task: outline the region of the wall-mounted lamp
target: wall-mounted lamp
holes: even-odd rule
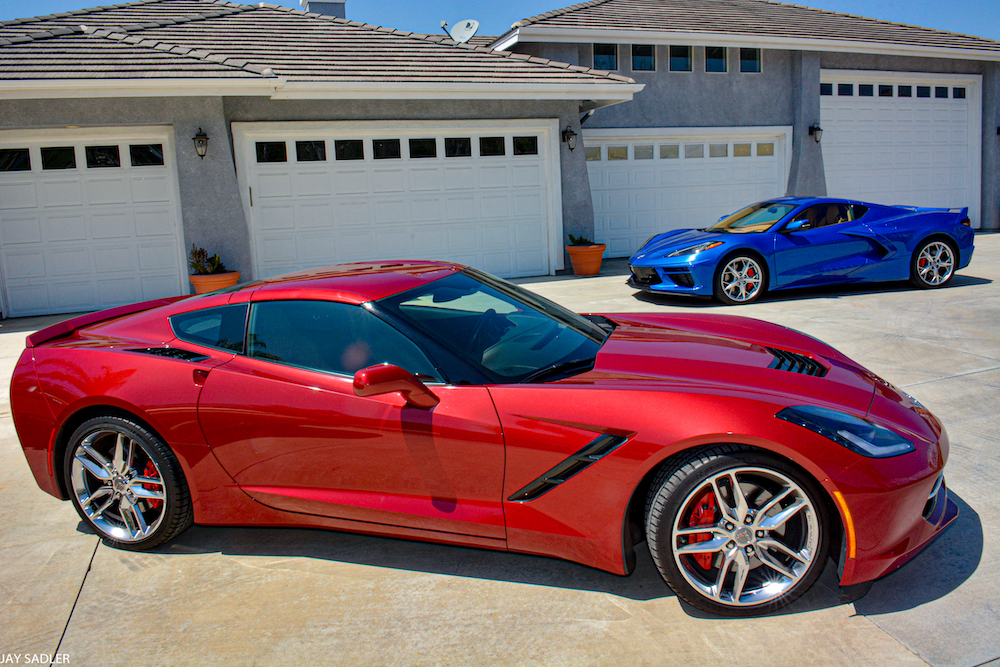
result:
[[[567,144],[571,151],[575,150],[577,143],[577,134],[572,130],[570,126],[567,126],[565,130],[563,130],[562,135],[562,141]]]
[[[816,143],[820,143],[822,138],[823,130],[818,123],[813,123],[808,129],[809,136],[813,136],[816,142]]]
[[[195,149],[199,157],[203,160],[206,155],[209,138],[200,126],[199,131],[192,139],[194,143]]]

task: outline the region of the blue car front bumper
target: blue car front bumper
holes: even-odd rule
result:
[[[701,297],[711,297],[713,293],[714,274],[717,262],[715,257],[702,261],[688,262],[680,261],[669,265],[661,264],[654,266],[630,263],[631,274],[627,282],[630,287],[649,293],[654,293]]]

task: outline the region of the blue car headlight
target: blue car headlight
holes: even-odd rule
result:
[[[830,409],[813,406],[792,406],[777,412],[776,417],[810,430],[823,436],[861,455],[872,458],[887,458],[915,451],[916,447],[914,443],[890,430],[877,425],[867,420]]]
[[[667,257],[676,257],[694,254],[723,245],[723,242],[719,241],[714,241],[710,242],[707,242],[681,249],[668,254]]]

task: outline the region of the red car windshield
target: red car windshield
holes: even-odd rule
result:
[[[436,339],[483,371],[497,382],[524,382],[551,378],[592,367],[597,353],[609,334],[594,323],[550,301],[519,287],[473,269],[468,270],[379,301],[380,305]]]

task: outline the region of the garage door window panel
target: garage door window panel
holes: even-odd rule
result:
[[[437,158],[437,147],[436,140],[432,138],[426,139],[409,139],[410,158],[414,159],[425,158]]]
[[[162,144],[140,144],[138,145],[130,145],[130,159],[132,167],[155,166],[164,166],[164,157]]]
[[[860,84],[858,88],[858,93],[860,97],[874,97],[874,84]]]
[[[917,86],[917,98],[931,98],[931,86]]]
[[[821,96],[833,96],[833,83],[821,83],[821,87],[820,92]]]
[[[898,85],[897,88],[897,96],[900,97],[908,98],[912,97],[912,86],[908,85]]]
[[[538,137],[534,136],[524,136],[520,137],[514,136],[513,141],[514,150],[513,153],[516,156],[533,156],[538,155],[539,151],[538,146]]]
[[[586,147],[585,150],[586,161],[602,161],[602,148],[599,146],[594,146],[592,147]]]
[[[363,140],[337,140],[335,143],[336,160],[343,161],[364,160],[364,144]]]
[[[287,147],[284,141],[276,142],[271,142],[256,142],[256,155],[258,163],[283,163],[288,161],[287,156]]]
[[[661,159],[679,159],[680,152],[679,151],[680,147],[676,144],[666,144],[664,145],[660,145],[659,150]]]
[[[963,87],[956,87],[952,89],[952,95],[953,99],[966,99],[966,89]]]
[[[402,155],[401,150],[401,143],[399,139],[384,139],[380,140],[373,140],[373,155],[375,160],[384,159],[401,159]]]
[[[25,149],[0,149],[0,171],[30,171],[31,167],[29,151],[26,147]]]
[[[633,147],[635,161],[636,160],[650,160],[654,158],[654,149],[653,145],[637,145]]]
[[[504,137],[480,137],[480,155],[483,157],[489,157],[502,156],[506,155],[505,141]]]
[[[395,328],[360,306],[335,302],[287,300],[257,303],[252,306],[248,332],[248,356],[297,367],[342,375],[352,376],[360,369],[383,363],[399,366],[420,377],[433,380],[439,379],[439,373],[424,352]]]
[[[854,84],[842,84],[838,84],[838,96],[854,96]]]
[[[314,141],[296,141],[296,158],[298,162],[323,162],[327,161],[326,148],[326,142],[321,140]]]
[[[40,150],[43,170],[53,170],[76,169],[77,166],[76,161],[75,148],[71,146],[66,147],[42,147]]]
[[[704,144],[686,144],[684,147],[684,155],[685,159],[696,159],[704,157]]]
[[[87,168],[116,168],[121,167],[120,152],[118,145],[110,145],[108,146],[87,146],[85,149]]]
[[[729,156],[728,148],[728,144],[709,144],[709,158],[723,158]]]
[[[449,158],[462,157],[472,157],[472,142],[471,138],[445,138],[445,156]]]

